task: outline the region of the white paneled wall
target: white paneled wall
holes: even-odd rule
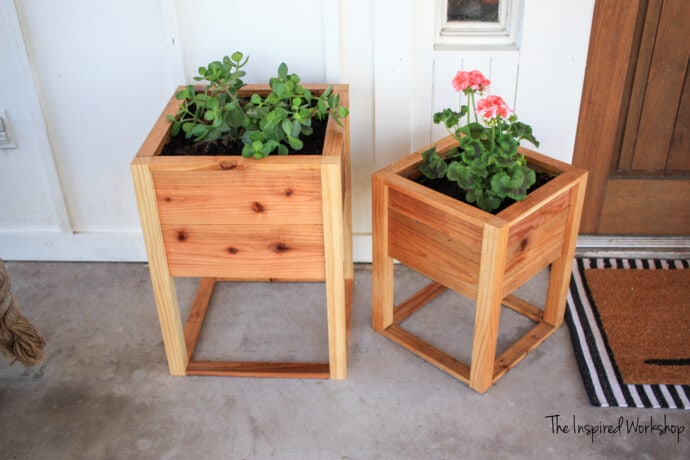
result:
[[[367,262],[371,258],[370,173],[446,134],[442,128],[432,126],[431,117],[436,110],[459,103],[449,83],[457,70],[479,68],[493,80],[492,92],[503,95],[523,120],[532,124],[543,145],[539,150],[567,161],[571,160],[594,0],[526,0],[521,46],[511,50],[433,50],[437,31],[437,0],[157,0],[59,0],[0,0],[0,109],[6,110],[17,139],[17,149],[0,151],[0,258],[15,260],[144,260],[145,255],[128,165],[176,85],[191,82],[197,68],[238,49],[251,56],[246,82],[263,82],[273,75],[280,62],[285,62],[307,82],[350,83],[355,251],[355,260]]]

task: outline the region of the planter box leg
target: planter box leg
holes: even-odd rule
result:
[[[176,376],[185,376],[188,359],[177,295],[173,279],[169,272],[155,198],[155,194],[151,174],[146,163],[135,160],[132,165],[132,173],[142,224],[142,230],[146,245],[150,272],[153,288],[170,374]]]
[[[392,325],[394,320],[394,260],[387,255],[388,249],[388,189],[383,178],[375,175],[372,179],[373,197],[373,233],[372,284],[373,288],[372,297],[373,308],[372,313],[372,326],[375,331],[382,332]]]
[[[576,185],[570,194],[570,207],[566,227],[566,234],[564,238],[564,248],[562,256],[552,263],[543,318],[544,322],[555,327],[560,327],[564,319],[567,294],[572,272],[572,267],[580,223],[586,188],[586,175],[579,179]]]
[[[347,303],[346,294],[345,271],[348,261],[342,258],[345,249],[344,234],[344,220],[342,194],[342,179],[340,170],[337,164],[322,164],[322,179],[324,226],[324,238],[326,269],[326,286],[329,350],[330,375],[331,379],[345,379],[347,375],[347,337],[348,333],[347,320]]]
[[[469,385],[478,392],[483,393],[490,388],[493,382],[499,323],[502,300],[502,292],[507,250],[508,234],[509,228],[502,219],[496,219],[496,225],[490,221],[485,224],[482,243],[482,255],[480,264],[479,283],[480,290],[477,294],[477,301]]]

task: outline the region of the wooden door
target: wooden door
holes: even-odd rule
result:
[[[690,105],[690,3],[686,0],[632,0],[624,2],[605,0],[596,4],[573,164],[590,170],[590,180],[580,233],[591,234],[658,235],[690,235]]]

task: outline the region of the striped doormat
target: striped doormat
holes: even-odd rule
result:
[[[615,259],[579,258],[574,261],[566,314],[566,321],[570,329],[575,353],[587,393],[593,405],[605,407],[670,408],[690,409],[690,331],[690,260]],[[645,280],[645,274],[654,275]]]

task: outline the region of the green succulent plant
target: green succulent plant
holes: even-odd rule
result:
[[[168,120],[172,122],[171,136],[176,136],[184,133],[185,138],[198,142],[225,139],[239,140],[243,143],[242,156],[260,159],[272,153],[287,154],[290,148],[297,151],[303,148],[302,136],[308,136],[313,133],[312,122],[314,118],[321,120],[331,117],[342,126],[342,121],[349,113],[347,107],[340,105],[340,99],[330,86],[318,95],[300,84],[301,78],[296,74],[290,74],[285,63],[279,65],[276,76],[269,80],[270,92],[265,98],[256,93],[247,98],[240,98],[239,91],[244,85],[242,78],[247,74],[242,69],[249,59],[238,51],[220,61],[213,61],[205,67],[200,67],[194,80],[208,82],[200,92],[194,85],[187,85],[175,95],[181,103],[176,116],[168,115]]]

